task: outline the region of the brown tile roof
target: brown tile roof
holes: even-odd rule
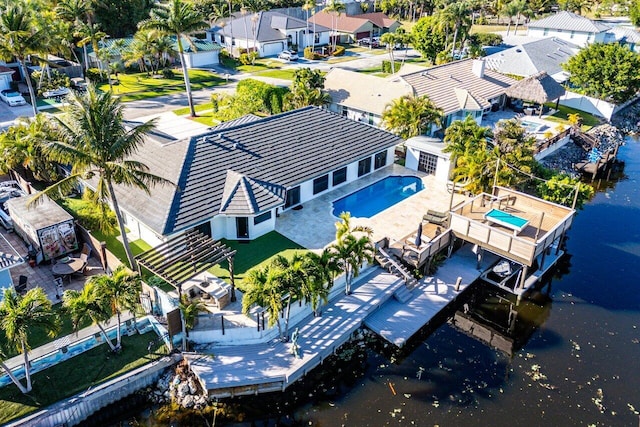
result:
[[[485,68],[484,77],[480,78],[472,71],[473,59],[466,59],[452,62],[402,76],[404,80],[412,86],[417,96],[427,95],[437,106],[443,110],[445,115],[453,113],[461,109],[459,95],[461,90],[465,90],[477,102],[487,105],[489,100],[503,94],[516,80]]]
[[[382,12],[375,12],[371,13],[368,13],[356,16],[359,18],[367,19],[380,28],[388,28],[392,26],[392,25],[398,21],[389,17]]]

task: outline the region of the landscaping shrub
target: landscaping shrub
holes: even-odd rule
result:
[[[107,206],[105,204],[103,210],[100,203],[92,190],[85,188],[82,197],[83,203],[78,205],[74,212],[78,222],[88,230],[100,230],[104,232],[110,232],[116,229],[117,223],[115,213]]]
[[[477,33],[470,36],[470,42],[473,44],[477,44],[480,46],[496,46],[500,45],[503,41],[502,36],[498,34],[492,33]]]
[[[217,94],[214,94],[211,96],[212,110],[215,114],[216,113],[219,111],[219,99]]]
[[[401,63],[399,62],[395,62],[393,68],[396,70],[392,71],[392,69],[391,62],[387,60],[383,60],[382,65],[382,72],[384,73],[391,74],[397,72],[401,67]]]
[[[324,57],[323,56],[314,51],[312,47],[310,46],[309,46],[304,49],[304,55],[303,55],[305,59],[314,60],[322,59]]]
[[[103,83],[107,81],[105,76],[103,72],[102,74],[98,68],[89,68],[85,73],[85,77],[90,81],[93,83]]]
[[[172,69],[168,68],[164,68],[162,71],[162,74],[165,79],[170,79],[174,77],[175,75],[174,71]]]
[[[336,46],[336,47],[335,51],[332,52],[333,56],[341,56],[345,54],[345,47],[343,46]]]
[[[243,65],[249,65],[251,64],[251,60],[249,55],[246,53],[242,53],[239,57],[239,62]]]

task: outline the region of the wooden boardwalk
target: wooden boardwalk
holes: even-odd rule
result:
[[[483,271],[497,260],[497,256],[485,250],[480,270],[477,269],[477,261],[476,254],[472,252],[472,245],[465,245],[443,264],[438,269],[435,276],[424,277],[412,291],[413,298],[405,303],[392,299],[388,300],[381,308],[366,318],[365,323],[367,327],[398,347],[402,347],[410,337],[426,324],[439,312],[480,276]],[[462,281],[458,291],[454,289],[458,278],[462,276]]]
[[[350,296],[344,295],[330,302],[324,309],[321,317],[308,317],[300,323],[298,337],[299,357],[295,357],[291,351],[291,343],[283,343],[278,340],[262,344],[214,347],[213,355],[189,354],[184,355],[191,369],[198,378],[210,397],[224,397],[282,390],[314,368],[343,344],[348,341],[353,333],[362,325],[365,318],[392,297],[394,292],[405,284],[402,280],[380,268],[376,267],[359,279]]]

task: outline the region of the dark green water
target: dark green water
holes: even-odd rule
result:
[[[469,337],[445,322],[432,331],[425,331],[426,339],[415,342],[407,354],[392,355],[385,351],[362,350],[356,364],[309,379],[309,384],[273,399],[262,397],[232,400],[240,411],[262,411],[273,415],[254,418],[253,422],[217,425],[270,426],[280,425],[355,426],[411,425],[421,426],[539,426],[639,426],[640,401],[640,142],[627,138],[627,145],[620,150],[620,157],[624,162],[623,172],[602,183],[594,199],[577,215],[567,243],[567,255],[552,279],[549,295],[535,294],[532,301],[516,307],[507,299],[489,288],[467,295],[467,302],[476,318],[483,318],[495,328],[516,338],[516,352],[510,356]],[[517,310],[518,316],[509,333],[509,308]],[[141,425],[156,425],[147,420]]]

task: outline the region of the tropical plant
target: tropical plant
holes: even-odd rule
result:
[[[28,3],[17,2],[7,2],[1,7],[0,18],[0,59],[11,61],[15,58],[19,64],[22,76],[29,76],[25,60],[31,55],[47,55],[47,36],[41,25],[42,22]],[[31,79],[27,77],[26,80],[34,117],[38,114],[36,96]]]
[[[110,307],[111,313],[116,316],[117,322],[117,327],[116,350],[121,349],[121,316],[124,311],[131,311],[135,316],[135,309],[139,304],[139,295],[141,291],[141,279],[139,274],[132,272],[122,264],[113,271],[111,275],[102,275],[92,276],[87,283],[95,284],[97,297]]]
[[[139,29],[156,29],[166,34],[174,35],[176,38],[179,56],[181,61],[187,95],[191,116],[196,117],[192,96],[188,72],[184,55],[183,40],[184,37],[193,50],[197,52],[197,48],[189,36],[192,33],[206,29],[208,25],[203,19],[202,15],[197,12],[192,3],[181,0],[170,0],[168,4],[158,3],[151,11],[149,20],[142,21],[139,25]]]
[[[329,0],[325,9],[325,12],[331,13],[332,25],[333,41],[332,52],[336,50],[336,46],[339,35],[337,32],[337,26],[338,20],[342,13],[346,11],[346,7],[345,4],[338,0]]]
[[[316,0],[304,0],[302,7],[306,14],[306,26],[305,33],[306,39],[305,48],[312,45],[312,51],[315,51],[315,30],[311,37],[311,44],[309,41],[309,36],[310,32],[309,25],[309,11],[315,11],[316,4]]]
[[[426,95],[419,97],[411,95],[404,95],[385,107],[382,116],[382,124],[384,128],[396,134],[405,140],[409,138],[423,134],[429,130],[430,126],[434,124],[440,126],[443,113]]]
[[[329,250],[325,248],[320,255],[313,252],[309,252],[305,254],[304,267],[307,276],[307,280],[303,284],[302,294],[305,300],[310,304],[315,317],[319,314],[319,309],[320,302],[327,303],[329,294],[333,285],[334,276],[339,270],[333,259]]]
[[[347,212],[341,212],[340,217],[341,221],[336,222],[336,241],[328,248],[333,264],[345,274],[345,295],[351,294],[351,287],[353,279],[359,275],[360,269],[365,262],[372,262],[375,250],[371,241],[372,231],[370,228],[361,226],[351,227],[351,215]]]
[[[471,27],[471,15],[470,4],[466,1],[454,1],[446,6],[437,14],[440,24],[448,29],[453,29],[453,38],[451,52],[451,57],[454,57],[454,54],[458,40],[459,34],[463,43]]]
[[[68,105],[63,116],[52,116],[53,125],[56,129],[56,139],[47,143],[46,151],[52,160],[73,166],[69,176],[47,188],[36,196],[36,200],[43,194],[55,195],[62,191],[64,195],[77,186],[79,180],[96,177],[96,192],[98,200],[102,202],[110,201],[117,218],[123,244],[131,267],[135,269],[135,261],[129,245],[123,219],[116,196],[114,185],[138,188],[150,193],[149,185],[160,184],[171,184],[168,180],[150,173],[147,166],[130,158],[137,150],[146,134],[153,130],[155,121],[151,120],[130,129],[125,126],[123,119],[123,107],[118,98],[107,92],[99,93],[91,83],[84,94],[74,93],[67,98]]]
[[[414,47],[424,58],[428,59],[435,64],[438,53],[444,50],[446,46],[446,36],[439,26],[437,17],[433,16],[428,16],[419,19],[412,29],[412,38]]]
[[[249,270],[244,280],[246,288],[242,300],[243,313],[248,314],[254,304],[266,308],[269,315],[268,323],[268,327],[272,327],[277,324],[278,328],[279,337],[283,338],[280,320],[280,314],[283,309],[283,301],[284,297],[280,281],[283,273],[281,269],[270,265],[260,268],[256,268]]]
[[[70,314],[74,331],[77,333],[81,324],[87,319],[91,320],[93,324],[97,325],[111,350],[115,351],[116,347],[108,336],[103,325],[109,322],[111,315],[110,308],[101,297],[97,291],[96,282],[87,282],[81,291],[73,290],[65,290],[63,297],[63,308]]]
[[[180,298],[179,307],[182,313],[182,317],[184,321],[185,331],[186,337],[189,338],[189,331],[193,329],[195,325],[197,319],[198,313],[205,310],[205,306],[201,300],[190,300],[186,294],[182,294]]]
[[[27,172],[27,177],[41,181],[50,182],[58,180],[58,172],[55,164],[49,158],[46,153],[46,141],[50,140],[53,132],[50,126],[50,122],[44,114],[39,114],[32,118],[22,118],[16,119],[15,124],[6,131],[0,135],[0,151],[2,155],[0,159],[0,172],[7,173],[13,169]]]
[[[308,68],[300,68],[294,71],[294,79],[289,92],[286,97],[286,101],[290,109],[300,108],[311,105],[322,106],[331,102],[331,98],[329,94],[323,91],[324,85],[324,77],[320,70],[312,70]]]
[[[308,279],[307,272],[305,268],[304,257],[296,252],[290,260],[280,255],[276,256],[271,263],[271,267],[281,273],[276,276],[277,285],[286,298],[285,317],[285,323],[283,341],[288,341],[289,337],[288,333],[291,307],[291,302],[304,299],[304,289],[308,287]]]
[[[380,41],[386,48],[388,52],[391,63],[391,69],[393,75],[396,71],[395,66],[395,60],[394,53],[396,46],[398,42],[398,38],[395,33],[389,32],[384,34],[380,37]]]
[[[577,209],[582,209],[585,203],[593,197],[594,193],[593,187],[585,183],[580,182],[579,178],[573,178],[565,174],[558,174],[538,185],[537,188],[538,196],[546,200],[571,207],[575,199]],[[578,193],[576,198],[576,190]]]
[[[640,26],[640,0],[631,0],[630,4],[629,5],[629,16],[631,21],[633,25],[637,27]]]
[[[25,386],[19,381],[4,363],[0,365],[7,372],[14,383],[22,393],[28,393],[32,390],[31,369],[28,354],[31,348],[29,342],[34,332],[38,330],[44,330],[50,337],[54,337],[60,330],[60,320],[53,311],[51,303],[42,288],[38,287],[28,290],[24,296],[19,295],[12,289],[5,289],[3,296],[3,300],[0,304],[0,327],[4,332],[8,342],[21,352],[24,358]]]
[[[495,158],[500,159],[497,170],[492,173],[494,177],[494,181],[497,185],[510,186],[515,186],[529,181],[537,162],[533,157],[536,138],[526,132],[526,131],[516,119],[504,120],[497,123],[493,133],[493,153]],[[494,175],[497,171],[497,177]]]
[[[640,75],[637,71],[640,67],[640,55],[617,43],[604,44],[595,42],[582,49],[563,64],[563,68],[570,73],[570,82],[587,95],[603,99],[610,99],[618,103],[622,103],[632,98],[640,89]]]

